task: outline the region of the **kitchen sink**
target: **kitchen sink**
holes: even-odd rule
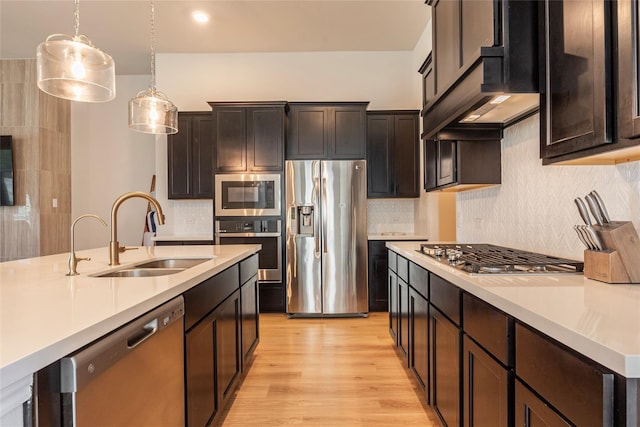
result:
[[[112,270],[92,275],[90,277],[111,278],[142,277],[164,276],[178,273],[212,259],[215,257],[207,257],[205,258],[170,258],[147,261],[129,267]]]
[[[170,258],[168,259],[160,259],[149,261],[138,265],[134,268],[163,269],[167,269],[165,268],[173,269],[177,268],[184,269],[192,267],[202,263],[213,258]]]

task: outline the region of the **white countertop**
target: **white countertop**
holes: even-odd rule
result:
[[[213,241],[213,233],[205,235],[173,235],[155,236],[150,239],[153,241]]]
[[[370,234],[368,236],[368,240],[398,241],[409,240],[417,240],[426,241],[428,240],[428,236],[421,234],[408,233],[400,232],[382,232],[384,233]]]
[[[77,257],[92,257],[91,261],[79,262],[77,269],[80,275],[68,278],[68,253],[0,263],[0,384],[4,387],[38,370],[180,294],[197,284],[258,251],[262,245],[227,245],[221,246],[202,245],[188,246],[141,247],[137,250],[130,250],[120,254],[120,267],[150,259],[173,257],[216,257],[176,274],[163,276],[128,278],[96,278],[87,275],[103,272],[112,268],[108,264],[108,247],[77,252]]]
[[[588,279],[581,275],[509,275],[473,276],[418,253],[419,243],[409,242],[387,243],[390,249],[516,318],[627,378],[640,378],[640,285],[608,284]]]

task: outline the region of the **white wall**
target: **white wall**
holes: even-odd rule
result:
[[[128,101],[139,91],[148,88],[150,80],[150,76],[118,76],[116,80],[117,95],[115,101],[99,104],[72,103],[72,221],[80,215],[88,213],[97,214],[110,224],[111,206],[118,196],[129,191],[149,191],[152,177],[155,172],[155,136],[132,131],[127,127]],[[141,244],[145,220],[147,202],[141,199],[132,199],[124,203],[119,210],[118,219],[118,236],[121,244],[132,246]],[[84,219],[76,225],[75,241],[77,250],[91,248],[108,246],[110,238],[110,229],[93,219]]]
[[[576,259],[583,259],[584,246],[580,243],[573,229],[574,224],[583,224],[573,201],[577,197],[582,197],[594,189],[602,196],[613,220],[633,221],[636,229],[640,229],[640,161],[614,166],[542,166],[539,156],[539,114],[505,129],[502,145],[502,185],[481,190],[457,193],[457,240],[465,242],[486,242]]]

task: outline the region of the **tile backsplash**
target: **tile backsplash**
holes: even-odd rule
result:
[[[584,248],[573,231],[573,224],[583,224],[574,202],[575,197],[582,197],[594,189],[603,197],[612,220],[633,221],[636,229],[640,229],[640,162],[636,162],[607,166],[543,166],[539,157],[539,116],[535,115],[522,122],[505,129],[502,145],[502,185],[485,189],[458,193],[456,203],[456,223],[457,240],[464,242],[485,242],[582,260]]]
[[[369,199],[367,202],[367,228],[368,234],[379,234],[383,232],[397,232],[414,233],[414,209],[415,199]]]

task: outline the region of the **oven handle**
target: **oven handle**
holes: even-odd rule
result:
[[[218,236],[222,238],[223,237],[280,237],[280,233],[278,232],[267,232],[261,233],[263,232],[255,233],[251,232],[245,233],[235,233],[237,232],[230,233],[222,232],[218,232]]]

